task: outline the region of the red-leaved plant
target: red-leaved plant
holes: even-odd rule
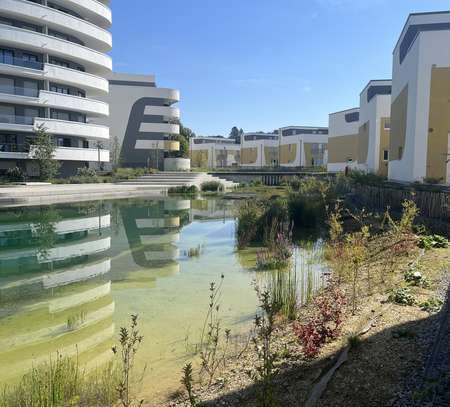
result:
[[[330,284],[313,301],[313,311],[311,319],[305,323],[298,322],[294,324],[294,331],[303,347],[305,355],[311,358],[317,356],[321,348],[328,340],[336,338],[340,332],[344,314],[344,308],[346,304],[346,298],[344,292],[335,284]]]

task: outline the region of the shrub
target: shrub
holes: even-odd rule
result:
[[[95,169],[87,167],[82,167],[77,169],[77,176],[84,177],[97,177],[97,173],[96,173]]]
[[[399,288],[393,290],[389,297],[389,301],[400,305],[406,305],[410,306],[414,305],[416,301],[414,297],[411,293],[409,288]]]
[[[122,168],[120,167],[115,169],[113,175],[116,180],[127,180],[136,178],[144,175],[149,173],[153,173],[155,171],[144,168]]]
[[[431,313],[435,313],[438,312],[443,304],[443,301],[439,299],[435,298],[430,298],[426,300],[420,303],[419,302],[419,307],[424,311]]]
[[[168,189],[168,193],[171,194],[197,194],[198,192],[198,188],[194,185],[190,185],[192,186],[183,186],[171,187]]]
[[[20,168],[16,166],[17,167],[10,168],[7,170],[6,175],[9,181],[12,182],[22,182],[25,180],[25,176],[23,172]]]
[[[423,183],[426,184],[434,185],[439,184],[443,182],[443,178],[426,177],[423,179]]]
[[[423,276],[421,272],[416,270],[411,269],[407,271],[406,271],[404,275],[405,281],[411,284],[411,285],[418,286],[425,288],[429,287],[429,282],[427,278]]]
[[[331,284],[319,295],[314,299],[311,319],[305,323],[299,323],[294,324],[294,331],[303,347],[306,357],[316,357],[324,344],[330,339],[334,339],[339,335],[343,321],[343,317],[346,300],[344,292],[335,284]]]
[[[224,187],[222,183],[218,181],[206,181],[208,182],[203,182],[201,185],[201,191],[206,192],[219,192],[223,191]]]
[[[435,234],[433,235],[429,235],[421,236],[419,239],[419,247],[426,249],[424,250],[429,250],[433,248],[447,248],[449,245],[449,240],[444,237],[440,235]]]
[[[386,177],[372,173],[362,171],[358,170],[354,170],[350,171],[348,176],[352,182],[357,183],[355,184],[368,185],[377,186],[381,185],[386,181]]]

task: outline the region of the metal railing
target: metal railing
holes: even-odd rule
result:
[[[11,152],[16,153],[14,152],[21,153],[28,153],[30,150],[30,145],[28,144],[7,143],[1,143],[0,141],[0,153],[3,152]]]

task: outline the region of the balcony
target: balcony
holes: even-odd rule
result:
[[[110,162],[109,151],[105,150],[88,148],[64,147],[56,147],[54,158],[58,160],[65,161],[96,162]],[[33,159],[33,146],[28,144],[22,144],[0,143],[0,159]]]
[[[0,60],[0,64],[4,64],[9,65],[23,67],[28,69],[43,70],[44,65],[42,62],[28,61],[21,58],[5,56],[3,60]]]
[[[19,19],[25,19],[30,20],[34,23],[40,25],[46,24],[50,30],[63,31],[64,33],[80,39],[84,43],[86,47],[103,52],[107,52],[111,50],[112,46],[112,38],[110,32],[87,21],[67,13],[36,3],[24,0],[3,0],[0,4],[0,13],[12,15]]]
[[[78,14],[83,16],[90,21],[97,25],[101,27],[106,28],[110,27],[112,23],[112,16],[111,9],[101,2],[96,0],[54,0],[54,2],[60,4],[66,8],[70,9]]]
[[[141,123],[139,131],[145,133],[160,133],[165,134],[178,135],[180,131],[180,126],[176,124],[158,123]]]
[[[180,117],[180,111],[178,108],[163,106],[146,106],[144,111],[144,115],[158,116],[162,116],[164,121],[169,121],[178,120]]]
[[[50,134],[75,136],[82,137],[94,140],[109,140],[109,128],[105,126],[88,123],[42,118],[36,118],[34,121],[34,130],[37,130],[41,126]]]
[[[47,91],[40,91],[39,96],[39,104],[44,106],[79,112],[97,116],[109,116],[109,106],[107,103],[93,99],[86,98]]]
[[[180,145],[179,141],[165,140],[150,140],[140,139],[142,140],[137,140],[135,145],[135,149],[140,150],[155,150],[155,149],[167,151],[180,151]]]
[[[74,61],[86,67],[86,70],[93,73],[108,74],[112,69],[112,62],[111,57],[95,50],[61,39],[40,33],[22,29],[2,24],[0,24],[0,36],[3,45],[19,49],[26,45],[26,49],[40,54],[44,50],[53,56]]]

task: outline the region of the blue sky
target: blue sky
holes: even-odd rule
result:
[[[115,71],[134,73],[155,73],[158,86],[181,89],[182,101],[179,105],[183,123],[201,135],[227,135],[233,125],[241,127],[246,131],[269,131],[286,125],[327,125],[328,113],[356,106],[359,102],[359,93],[370,79],[391,78],[392,50],[409,13],[450,9],[448,0],[172,0],[113,0],[113,59]]]

